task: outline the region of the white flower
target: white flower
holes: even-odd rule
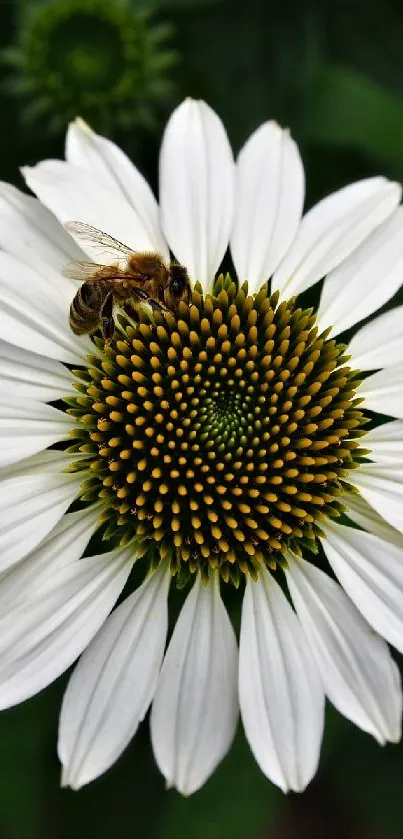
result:
[[[160,208],[142,175],[113,143],[95,134],[80,120],[70,125],[64,161],[48,160],[22,172],[39,201],[5,184],[0,186],[0,706],[6,708],[40,691],[82,655],[69,683],[60,714],[59,755],[63,765],[63,783],[76,789],[104,772],[119,757],[152,703],[151,734],[155,758],[168,783],[189,794],[204,783],[228,751],[237,725],[238,707],[252,752],[265,775],[284,790],[302,790],[313,776],[319,759],[325,695],[339,711],[382,743],[399,740],[402,697],[397,669],[386,642],[403,652],[403,319],[401,306],[377,317],[357,330],[348,349],[353,365],[366,373],[358,391],[365,409],[389,415],[394,420],[372,427],[365,439],[366,451],[354,462],[355,419],[332,438],[333,417],[355,416],[354,381],[328,339],[323,375],[298,405],[295,429],[311,397],[311,419],[288,458],[290,439],[282,437],[286,463],[274,459],[277,442],[265,461],[260,440],[239,444],[236,456],[251,465],[255,453],[263,467],[244,502],[211,505],[206,482],[201,505],[190,492],[198,492],[197,467],[211,473],[207,452],[227,451],[234,470],[224,478],[235,488],[235,499],[248,486],[248,465],[237,466],[230,458],[237,433],[248,435],[248,389],[242,390],[242,337],[236,345],[241,373],[212,412],[206,407],[213,443],[186,474],[185,506],[159,482],[192,405],[175,400],[174,382],[168,407],[173,421],[165,425],[156,466],[144,481],[159,495],[150,514],[144,500],[130,497],[130,482],[137,480],[135,470],[119,490],[120,521],[109,524],[113,466],[101,485],[96,475],[104,455],[112,463],[114,445],[125,459],[128,449],[115,436],[105,445],[102,435],[115,420],[135,442],[130,464],[139,472],[140,423],[131,425],[116,406],[117,376],[131,401],[143,359],[89,338],[75,338],[68,325],[68,310],[78,285],[61,275],[67,262],[85,257],[101,261],[93,246],[84,253],[62,226],[68,220],[90,223],[135,250],[171,251],[208,294],[229,244],[237,278],[255,295],[269,278],[283,301],[307,289],[325,276],[318,315],[320,330],[332,325],[332,338],[376,312],[396,293],[403,275],[403,210],[398,207],[402,190],[379,176],[338,190],[304,214],[304,168],[292,137],[271,121],[262,126],[248,140],[234,164],[230,144],[220,119],[204,103],[187,100],[173,113],[164,134],[160,157]],[[239,647],[220,593],[220,578],[246,574]],[[136,521],[136,539],[96,556],[81,556],[102,520],[105,535],[116,537],[117,525]],[[187,575],[189,590],[165,653],[169,581],[179,571]],[[323,421],[312,422],[334,393],[320,403],[311,396],[334,373],[344,406]],[[297,331],[291,307],[291,332],[281,338],[281,353],[271,361],[269,341],[264,345],[268,364],[280,371],[273,407],[293,365],[281,367]],[[135,561],[144,565],[144,583],[113,610]],[[179,528],[193,529],[196,547],[187,564]],[[297,506],[280,501],[274,490],[286,475]],[[321,542],[334,578],[305,545],[314,536],[313,548]],[[254,369],[254,319],[248,320],[249,372]],[[146,542],[150,564],[145,563],[140,535],[155,527],[155,542]],[[92,412],[101,431],[90,437],[83,412]],[[348,510],[343,525],[335,517],[337,492]],[[308,378],[316,360],[305,361],[294,391]],[[268,512],[255,488],[277,476],[265,496]],[[223,523],[240,543],[235,554],[226,542]],[[203,515],[209,527],[211,553],[204,551]],[[170,504],[168,531],[161,532],[162,511]],[[311,492],[291,485],[297,471]],[[182,373],[193,363],[191,352],[181,358]],[[341,457],[321,457],[324,448],[333,446]],[[247,541],[234,516],[244,515]],[[103,403],[96,402],[97,387],[106,387]],[[172,359],[181,339],[178,331],[170,349]],[[67,415],[63,400],[69,399],[76,412]],[[77,454],[64,444],[74,434]],[[318,504],[326,511],[317,527]],[[83,396],[72,385],[84,380]],[[267,540],[264,557],[257,542]]]

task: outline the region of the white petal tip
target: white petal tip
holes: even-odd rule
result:
[[[282,784],[280,781],[276,781],[277,785],[284,795],[294,794],[298,794],[303,793],[311,781],[313,779],[309,778],[306,782],[290,782],[285,780]]]
[[[391,192],[395,192],[400,195],[402,194],[402,184],[398,182],[390,181],[389,184],[389,191]]]
[[[399,182],[389,181],[385,178],[383,181],[381,188],[384,197],[390,196],[390,197],[394,196],[397,205],[400,202],[402,194],[402,186]]]
[[[198,99],[191,97],[186,97],[182,104],[183,105],[190,105],[194,104],[199,105],[206,105],[206,102],[202,99]],[[179,107],[181,107],[180,104]]]
[[[386,734],[374,731],[370,733],[374,739],[379,746],[384,747],[390,744],[396,744],[400,741],[400,736],[395,734]]]
[[[82,117],[78,116],[69,123],[69,127],[76,128],[83,131],[90,135],[94,133],[92,129],[88,123],[87,123]]]
[[[311,779],[309,779],[309,781],[305,783],[301,784],[297,784],[285,792],[291,792],[299,794],[303,793],[306,789]]]
[[[190,787],[185,783],[176,783],[174,779],[168,780],[166,778],[166,783],[165,787],[166,791],[174,789],[181,795],[185,798],[189,797],[194,793],[203,785],[204,781],[199,784]]]
[[[185,798],[189,797],[195,790],[188,789],[187,787],[184,787],[180,785],[176,786],[174,785],[178,793],[181,795]]]
[[[165,778],[165,791],[167,792],[171,790],[175,790],[181,794],[185,796],[189,793],[184,792],[182,788],[178,785],[176,784],[174,779],[172,778]]]
[[[285,137],[290,137],[291,135],[290,129],[288,127],[284,127],[279,124],[276,120],[269,120],[263,125],[265,125],[271,129],[275,130],[281,134],[287,136]]]
[[[385,732],[379,735],[379,737],[375,737],[380,745],[383,746],[390,744],[395,745],[399,743],[401,739],[401,733],[402,735],[400,723],[398,729],[389,732]]]
[[[68,771],[67,767],[63,766],[62,768],[60,782],[60,787],[64,789],[64,788],[68,788],[73,787],[71,780],[70,780]]]
[[[77,778],[77,774],[70,773],[68,766],[63,766],[61,774],[60,787],[63,789],[70,789],[73,791],[78,791],[84,786],[86,782],[82,782]],[[92,778],[88,780],[93,780]]]

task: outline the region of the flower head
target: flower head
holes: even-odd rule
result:
[[[23,172],[38,201],[4,184],[1,189],[0,318],[0,374],[4,395],[3,411],[0,598],[4,612],[0,662],[0,703],[3,708],[21,701],[50,683],[82,653],[65,694],[60,721],[59,748],[64,783],[76,788],[101,774],[118,758],[152,703],[151,732],[155,758],[168,783],[189,794],[201,786],[230,747],[240,709],[247,739],[263,772],[283,789],[303,790],[316,770],[322,734],[325,695],[346,716],[383,743],[400,737],[401,693],[398,672],[384,639],[403,651],[402,406],[399,385],[403,363],[401,313],[397,307],[360,327],[348,345],[338,336],[378,310],[398,289],[403,259],[400,187],[379,177],[361,181],[329,196],[302,216],[305,177],[298,151],[287,131],[267,122],[247,141],[235,165],[223,124],[206,104],[187,100],[174,112],[165,131],[160,159],[160,208],[145,181],[119,148],[77,121],[69,127],[65,161],[46,161]],[[114,266],[117,253],[77,234],[78,225],[61,226],[74,220],[95,227],[133,251],[155,251],[168,261],[170,250],[192,279],[191,297],[174,311],[131,305],[115,297],[113,336],[106,342],[100,332],[77,338],[68,326],[68,311],[78,285],[61,273],[67,261],[82,259]],[[223,601],[227,585],[234,585],[243,601],[239,647]],[[169,585],[183,588],[184,604],[166,650]],[[325,276],[318,313],[305,306],[298,295]],[[135,562],[144,582],[113,610]],[[106,551],[89,557],[85,548],[94,533]],[[217,274],[229,243],[233,266],[228,274]],[[378,424],[376,411],[395,419]]]
[[[119,128],[125,130],[135,127],[154,128],[162,106],[169,106],[173,91],[171,71],[178,57],[170,46],[171,26],[154,23],[149,11],[141,10],[133,11],[124,0],[112,4],[105,0],[49,0],[22,11],[17,45],[3,50],[3,57],[12,69],[7,85],[11,93],[29,97],[29,103],[24,106],[23,115],[27,121],[40,119],[53,131],[60,131],[68,120],[80,113],[108,133]]]
[[[102,339],[96,340],[102,357],[93,356],[84,381],[80,370],[79,395],[70,411],[79,421],[76,450],[89,456],[79,461],[80,471],[87,466],[93,475],[81,487],[87,501],[103,500],[108,537],[124,544],[135,538],[154,563],[169,556],[172,574],[182,577],[199,571],[207,582],[209,568],[217,570],[226,583],[230,578],[238,586],[242,572],[257,580],[260,564],[274,569],[283,563],[286,549],[301,555],[303,548],[316,552],[321,520],[340,515],[340,498],[348,488],[349,471],[357,466],[364,452],[357,441],[364,419],[356,392],[359,383],[354,372],[343,362],[345,348],[318,331],[312,310],[301,311],[294,299],[278,305],[278,291],[270,296],[266,283],[255,298],[248,294],[247,283],[237,291],[234,282],[219,280],[212,294],[203,295],[201,286],[196,286],[189,304],[181,303],[178,316],[155,312],[152,324],[143,315],[138,326],[123,323],[117,337],[106,348]],[[89,441],[83,446],[83,425]]]

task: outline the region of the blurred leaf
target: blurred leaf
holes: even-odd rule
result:
[[[255,762],[244,737],[243,732],[239,730],[233,746],[229,754],[203,788],[189,798],[184,798],[174,791],[167,793],[170,799],[164,812],[164,818],[155,834],[155,839],[254,839],[262,834],[263,828],[267,826],[278,813],[286,800],[282,792],[265,778]]]
[[[324,144],[352,146],[384,160],[392,165],[396,174],[403,177],[403,99],[389,91],[365,76],[348,67],[327,66],[318,76],[312,88],[305,112],[305,135],[310,140]]]
[[[244,143],[249,133],[265,120],[272,118],[296,131],[304,104],[304,93],[322,59],[322,35],[321,26],[311,1],[287,0],[223,0],[200,7],[185,5],[171,15],[176,28],[176,44],[182,56],[182,94],[206,99],[219,113],[225,124],[232,144],[236,150]]]
[[[149,0],[151,6],[151,3],[155,7],[171,9],[181,8],[189,10],[193,7],[202,6],[209,4],[210,5],[214,3],[223,2],[223,0]]]
[[[3,712],[0,717],[0,834],[8,839],[43,839],[45,774],[44,765],[49,745],[49,734],[55,721],[52,714],[54,702],[52,691],[47,691],[19,706]],[[56,732],[52,730],[54,738]]]
[[[346,742],[348,742],[351,732],[355,727],[331,705],[327,699],[325,709],[325,719],[324,734],[321,749],[320,765],[325,766],[328,762],[332,762],[340,750],[344,748]]]
[[[326,771],[321,778],[326,781],[327,789],[332,789],[344,808],[348,808],[362,826],[368,828],[371,836],[378,836],[382,839],[400,839],[403,835],[401,808],[401,789],[403,750],[403,744],[393,745],[389,744],[382,748],[369,736],[363,732],[352,727],[350,734],[337,756],[337,760],[326,766]]]
[[[53,767],[49,767],[48,783],[47,832],[40,839],[54,839],[154,839],[156,827],[165,812],[166,800],[162,777],[158,771],[153,757],[148,730],[148,724],[143,724],[116,763],[103,775],[77,792],[69,789],[61,789],[55,779],[59,774],[59,768],[55,759]]]
[[[369,76],[375,81],[399,93],[403,92],[403,76],[402,71],[403,55],[402,51],[403,23],[401,0],[338,0],[338,3],[321,3],[321,9],[327,36],[327,49],[333,60],[337,63],[350,65]]]

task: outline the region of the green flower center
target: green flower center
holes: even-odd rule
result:
[[[43,118],[48,113],[49,127],[57,130],[70,119],[74,119],[78,114],[105,133],[113,133],[117,127],[125,129],[137,124],[149,129],[154,125],[158,113],[170,100],[173,89],[171,70],[179,58],[171,46],[172,28],[157,21],[150,10],[133,8],[122,0],[50,0],[35,7],[23,10],[15,46],[3,55],[13,72],[7,83],[11,92],[30,97],[24,113],[27,119]]]
[[[48,48],[48,56],[49,66],[63,77],[64,83],[68,82],[85,91],[88,87],[102,90],[104,86],[113,87],[118,81],[124,69],[124,46],[119,27],[112,19],[108,21],[94,15],[90,15],[85,12],[76,13],[54,26]]]
[[[355,392],[360,380],[346,364],[345,347],[328,338],[329,330],[319,334],[312,310],[301,310],[294,299],[278,304],[278,294],[270,295],[266,286],[253,298],[244,284],[240,290],[228,279],[218,278],[213,295],[204,295],[197,285],[189,306],[181,304],[178,317],[155,312],[153,323],[143,313],[137,326],[122,316],[120,329],[109,346],[96,339],[102,353],[90,358],[88,371],[80,373],[79,396],[72,411],[82,422],[77,449],[87,454],[91,476],[82,487],[85,500],[103,499],[105,536],[122,544],[136,538],[140,551],[154,561],[169,556],[174,574],[219,569],[222,578],[238,584],[241,572],[256,576],[262,563],[271,568],[282,562],[284,551],[316,550],[321,520],[341,514],[340,498],[347,488],[349,471],[358,465],[362,450],[358,447],[364,421]]]

